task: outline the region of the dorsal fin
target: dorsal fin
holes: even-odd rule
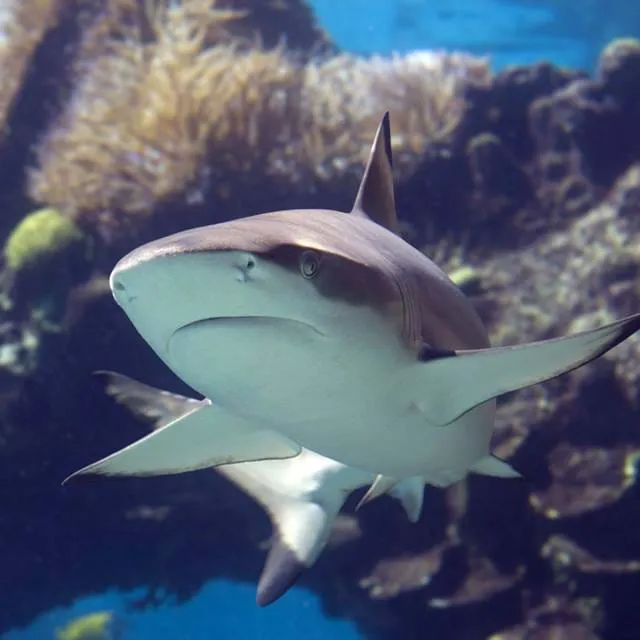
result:
[[[394,232],[398,232],[398,226],[395,205],[389,112],[387,111],[383,116],[375,136],[369,157],[352,210],[351,214],[366,217]]]

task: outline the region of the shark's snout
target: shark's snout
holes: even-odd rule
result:
[[[114,298],[120,306],[125,307],[141,295],[145,297],[156,296],[161,285],[157,277],[158,270],[154,268],[154,264],[163,264],[163,258],[171,253],[167,246],[167,242],[154,241],[132,251],[120,259],[113,268],[108,281]]]
[[[113,294],[115,298],[122,297],[129,298],[129,293],[127,288],[121,278],[112,276],[110,280],[110,287]]]
[[[118,304],[122,306],[129,304],[136,298],[135,289],[127,279],[126,274],[122,274],[119,270],[114,269],[110,277],[109,284],[113,297]]]

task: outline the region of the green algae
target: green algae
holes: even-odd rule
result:
[[[4,256],[7,266],[16,273],[48,266],[62,256],[86,251],[86,240],[84,235],[71,219],[64,216],[55,208],[45,208],[27,215],[14,229],[9,236],[4,246]]]
[[[45,323],[59,320],[64,311],[67,295],[73,285],[82,280],[91,261],[91,240],[73,220],[54,208],[43,208],[28,214],[11,232],[4,246],[3,253],[7,278],[10,283],[8,294],[12,305],[29,309],[31,317]]]

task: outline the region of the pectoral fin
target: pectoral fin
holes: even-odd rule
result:
[[[281,466],[265,461],[248,464],[227,464],[220,468],[220,472],[258,502],[268,513],[274,529],[273,541],[258,585],[257,604],[266,606],[279,598],[293,585],[304,570],[312,566],[326,544],[334,521],[347,495],[337,488],[326,487],[321,490],[322,504],[309,498],[300,490],[312,477],[314,483],[324,486],[322,478],[326,463],[324,458],[306,453],[307,459],[298,466],[299,474],[294,473],[285,459]],[[114,372],[98,372],[106,392],[139,417],[154,424],[156,430],[162,430],[162,425],[171,424],[188,416],[195,410],[212,406],[206,401],[199,401],[155,388]],[[291,474],[291,491],[282,490],[282,483],[275,483],[280,489],[274,489],[271,480],[280,473]]]
[[[514,346],[440,353],[436,358],[428,347],[424,349],[424,363],[418,376],[422,388],[429,393],[429,402],[421,403],[421,409],[432,424],[446,426],[474,407],[505,393],[551,379],[577,368],[600,356],[640,329],[640,314],[636,314],[597,329],[560,338]]]
[[[156,430],[166,425],[201,405],[202,401],[152,387],[119,373],[110,371],[97,371],[94,375],[100,380],[104,387],[104,391],[138,418],[152,423]]]
[[[176,474],[231,463],[270,459],[280,459],[294,457],[302,450],[297,444],[276,432],[258,427],[254,424],[204,400],[179,417],[130,445],[74,473],[65,482],[78,475],[94,473],[108,475],[146,476]]]

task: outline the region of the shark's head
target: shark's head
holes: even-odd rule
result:
[[[357,393],[362,397],[361,371],[370,371],[371,379],[364,393],[376,394],[394,363],[413,360],[425,337],[446,348],[485,346],[486,333],[465,298],[425,256],[398,237],[394,200],[388,115],[384,115],[351,214],[329,210],[296,210],[278,211],[184,231],[144,245],[123,258],[112,271],[110,282],[114,297],[149,344],[171,369],[195,389],[223,404],[251,405],[263,420],[269,413],[267,405],[290,404],[289,420],[296,421],[303,416],[327,417],[327,411],[341,412],[341,402],[359,386]],[[291,400],[297,392],[307,394],[298,414]],[[432,313],[426,315],[419,305],[430,304]],[[439,322],[444,315],[453,317],[453,321]],[[450,306],[440,314],[438,305]],[[309,398],[316,393],[317,407]],[[450,313],[458,304],[461,313]]]
[[[372,368],[381,356],[401,353],[404,335],[411,327],[403,327],[402,290],[394,275],[393,262],[374,248],[382,228],[368,220],[326,210],[301,210],[270,213],[208,227],[188,230],[141,247],[124,258],[114,269],[110,281],[114,297],[153,349],[177,374],[208,397],[213,387],[220,403],[266,391],[265,377],[300,377],[300,372],[312,369],[325,380],[332,379],[328,369],[347,371],[353,349],[372,359]],[[402,241],[389,233],[386,242]]]
[[[161,357],[170,359],[171,341],[175,334],[196,323],[208,322],[228,325],[237,322],[247,325],[255,322],[294,325],[304,334],[333,335],[336,323],[344,326],[343,313],[354,307],[370,306],[374,313],[385,314],[398,298],[393,274],[379,245],[400,240],[383,227],[394,229],[396,225],[387,118],[386,115],[376,137],[368,168],[351,215],[328,210],[293,210],[274,212],[180,232],[142,246],[121,259],[111,274],[110,284],[115,298],[141,333]]]
[[[389,316],[398,297],[395,283],[376,252],[369,249],[365,232],[374,237],[378,232],[377,225],[363,219],[348,218],[344,213],[321,210],[297,210],[270,213],[202,228],[191,229],[142,246],[123,258],[112,271],[110,282],[114,297],[138,329],[162,357],[170,357],[172,339],[175,334],[199,323],[224,324],[240,323],[246,326],[253,323],[298,325],[300,332],[325,336],[334,334],[338,326],[343,327],[353,308],[364,307],[381,316]],[[351,244],[349,237],[357,236],[361,242]]]

